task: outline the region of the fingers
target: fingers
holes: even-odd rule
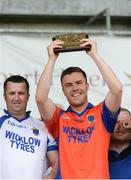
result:
[[[62,48],[62,47],[64,43],[64,42],[60,40],[57,40],[53,41],[50,45],[58,48]]]
[[[85,38],[87,39],[84,39],[80,40],[80,46],[82,46],[91,45],[93,41],[90,41],[92,40]]]
[[[86,38],[87,39],[82,39],[80,42],[80,46],[86,46],[90,45],[91,46],[91,50],[87,50],[86,52],[88,55],[92,55],[97,53],[97,49],[96,42],[95,42],[90,39]]]
[[[48,49],[53,51],[54,48],[62,48],[62,47],[64,43],[64,42],[60,40],[56,40],[52,42],[48,47]]]
[[[58,55],[59,54],[55,54],[54,51],[55,48],[62,48],[64,43],[64,42],[60,40],[57,40],[53,41],[50,45],[49,44],[47,48],[49,57],[57,57]]]
[[[120,127],[122,131],[126,131],[127,132],[131,131],[131,123],[129,122],[125,122],[127,121],[123,122],[120,122]]]

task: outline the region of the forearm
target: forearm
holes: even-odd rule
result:
[[[50,168],[51,168],[49,173],[43,178],[45,179],[55,179],[57,174],[58,168],[58,155],[56,150],[56,152],[54,151],[52,152],[48,152],[47,156],[49,160],[50,164]]]
[[[81,46],[91,45],[91,50],[86,52],[93,60],[97,66],[101,73],[109,89],[109,90],[112,94],[113,95],[118,96],[116,95],[120,96],[119,95],[121,96],[122,92],[122,85],[120,81],[118,79],[115,74],[112,70],[106,63],[103,59],[98,53],[97,50],[97,46],[95,42],[89,39],[84,39],[82,40],[81,41]]]
[[[57,174],[58,168],[58,163],[55,163],[53,166],[51,171],[48,175],[48,177],[53,178],[51,179],[55,179]]]
[[[41,101],[45,102],[48,97],[49,92],[51,84],[53,71],[54,66],[55,62],[56,61],[51,61],[49,60],[44,69],[44,70],[41,75],[37,85],[36,96],[36,100],[37,102],[41,102]]]
[[[49,172],[45,175],[44,179],[55,179],[57,174],[58,168],[58,159],[56,160],[55,161],[53,164],[51,162],[51,166],[49,168]]]
[[[99,54],[95,53],[97,54],[92,54],[91,57],[94,61],[101,73],[111,93],[112,92],[114,94],[118,95],[120,94],[121,96],[122,89],[122,85],[121,83],[115,74],[109,66],[102,58]]]

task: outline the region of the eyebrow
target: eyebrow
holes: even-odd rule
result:
[[[68,82],[63,85],[70,84],[77,83],[81,83],[85,81],[82,80],[78,80],[74,82]]]

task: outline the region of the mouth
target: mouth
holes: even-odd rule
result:
[[[126,132],[119,131],[117,132],[115,132],[115,134],[120,135],[124,135],[125,133]]]
[[[20,105],[20,103],[16,103],[15,102],[14,107],[19,107]]]
[[[81,93],[75,93],[77,94],[73,94],[72,97],[77,97],[81,95]]]

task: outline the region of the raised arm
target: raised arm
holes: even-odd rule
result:
[[[49,45],[47,49],[48,51],[48,56],[49,58],[47,63],[42,73],[38,82],[36,93],[36,97],[35,95],[37,105],[41,116],[44,119],[50,121],[50,120],[52,117],[55,110],[55,105],[48,97],[50,89],[52,78],[53,71],[56,60],[58,56],[58,54],[55,54],[53,50],[55,48],[62,48],[62,46],[63,42],[58,40],[57,40],[55,41],[54,41]]]
[[[109,91],[105,99],[106,106],[110,109],[111,112],[116,112],[119,108],[121,104],[121,101],[123,88],[121,83],[113,71],[109,66],[98,53],[97,51],[97,47],[95,42],[89,39],[83,39],[81,42],[81,46],[84,46],[90,44],[91,46],[91,51],[87,52],[87,53],[92,59],[95,63],[100,71],[109,89]]]

